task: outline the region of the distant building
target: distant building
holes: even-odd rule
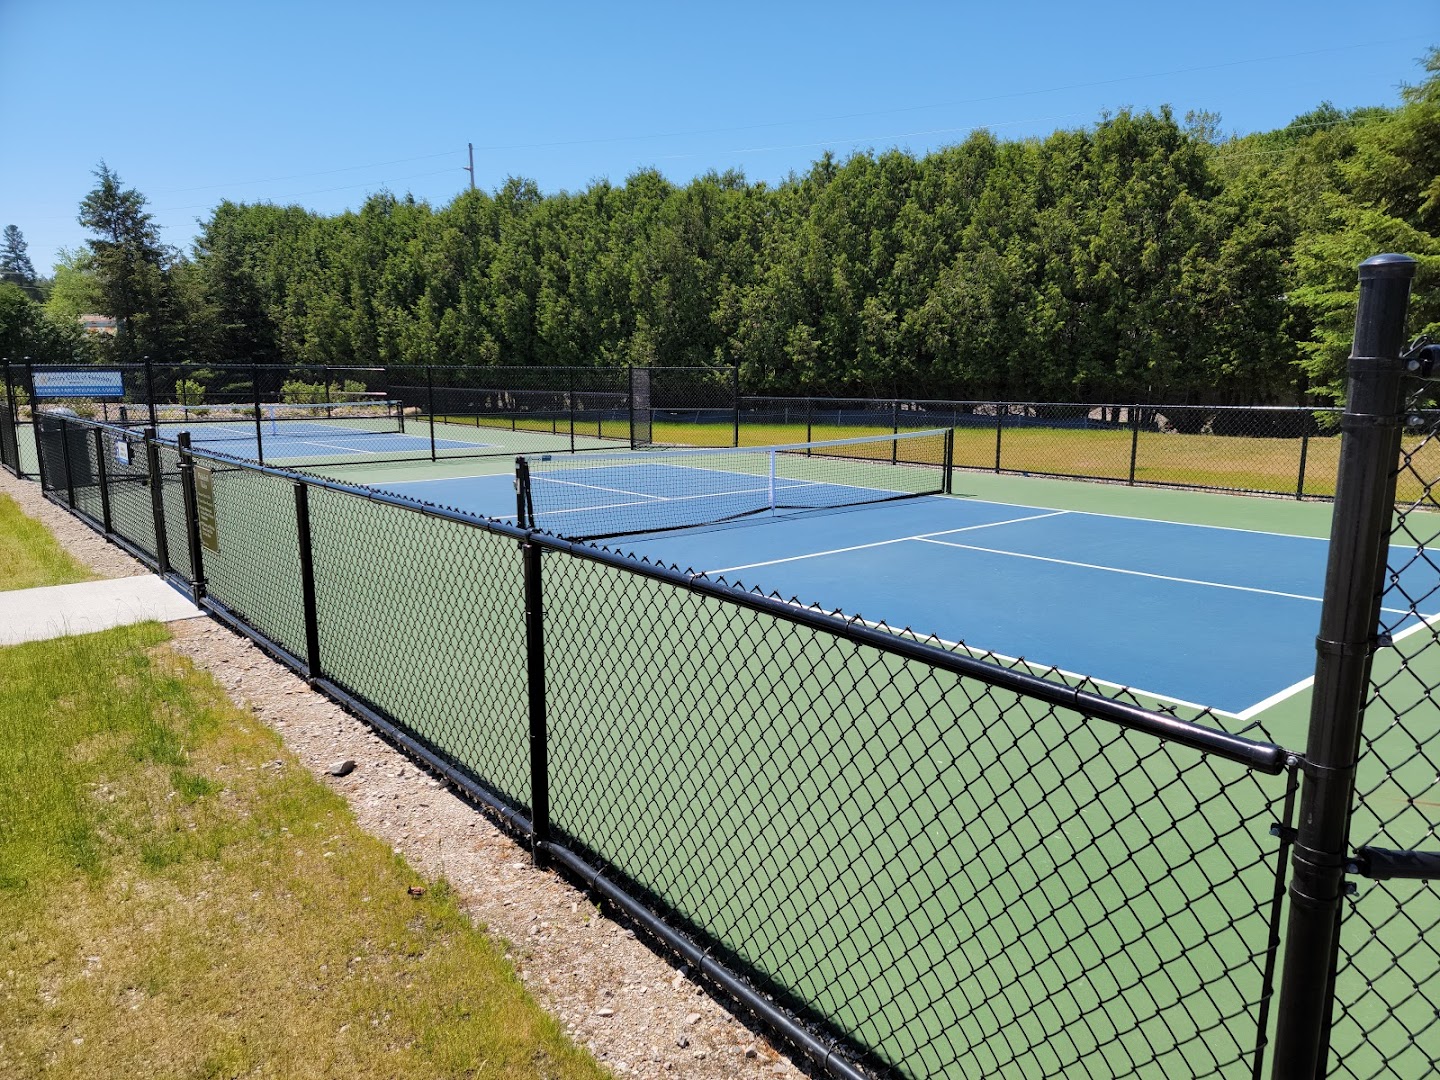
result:
[[[96,314],[82,314],[77,317],[83,330],[89,333],[115,335],[117,331],[117,320],[113,317]]]

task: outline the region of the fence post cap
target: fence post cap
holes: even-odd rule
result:
[[[1376,254],[1359,265],[1359,274],[1362,279],[1381,277],[1413,277],[1418,264],[1415,259],[1407,255],[1395,253]]]

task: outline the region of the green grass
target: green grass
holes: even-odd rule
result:
[[[0,591],[73,583],[95,579],[95,575],[66,552],[42,524],[23,513],[18,503],[8,495],[0,494]]]
[[[0,650],[0,937],[0,1073],[7,1075],[231,1077],[237,1075],[434,1077],[438,1076],[592,1078],[605,1075],[531,1000],[493,942],[471,926],[443,880],[415,899],[406,890],[419,880],[403,861],[357,827],[344,801],[307,775],[267,729],[229,704],[216,684],[166,647],[163,627],[146,625]]]

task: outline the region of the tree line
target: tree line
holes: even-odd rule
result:
[[[323,216],[295,206],[222,202],[205,221],[193,251],[184,256],[161,245],[142,198],[102,163],[79,219],[96,234],[85,250],[63,254],[42,306],[15,285],[0,285],[0,341],[38,353],[186,359],[199,363],[610,365],[738,365],[745,392],[1070,401],[1289,403],[1336,395],[1349,345],[1357,261],[1382,249],[1419,257],[1413,325],[1440,328],[1440,48],[1424,60],[1425,80],[1403,90],[1399,107],[1342,111],[1325,104],[1277,131],[1225,138],[1212,115],[1118,111],[1085,128],[1009,142],[979,130],[962,143],[919,157],[901,151],[820,157],[807,172],[774,185],[713,171],[681,186],[652,171],[545,196],[530,180],[510,179],[497,192],[467,191],[442,208],[382,193],[355,212]],[[117,316],[116,338],[75,340],[77,308]]]

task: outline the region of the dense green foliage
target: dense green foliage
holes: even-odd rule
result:
[[[1356,262],[1384,249],[1420,257],[1415,330],[1440,322],[1440,49],[1426,60],[1427,81],[1405,91],[1401,106],[1341,112],[1325,105],[1278,131],[1222,140],[1214,117],[1120,112],[1088,128],[1006,143],[985,132],[920,159],[898,151],[822,159],[776,187],[714,172],[679,187],[652,171],[550,197],[518,178],[493,193],[467,191],[443,209],[382,193],[357,212],[325,217],[297,207],[223,202],[205,224],[193,258],[163,267],[168,313],[152,303],[147,348],[204,362],[441,363],[573,365],[737,363],[746,391],[1072,400],[1286,402],[1335,391],[1352,327]]]

